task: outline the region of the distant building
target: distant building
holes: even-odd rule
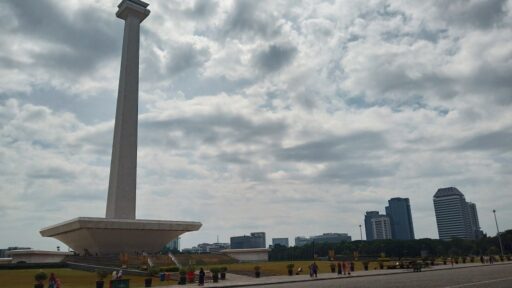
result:
[[[265,232],[253,232],[249,236],[245,235],[241,236],[235,236],[230,238],[230,245],[231,249],[237,249],[260,248],[266,248],[266,239]]]
[[[385,215],[380,215],[377,217],[373,217],[371,220],[372,231],[373,235],[372,236],[374,240],[388,239],[392,239],[391,224],[389,217]]]
[[[324,233],[321,235],[312,236],[308,238],[301,236],[295,238],[295,246],[296,246],[300,247],[313,242],[316,243],[332,243],[349,242],[352,240],[350,236],[346,233]]]
[[[365,224],[365,228],[366,240],[368,241],[375,240],[373,231],[373,227],[371,221],[372,218],[377,217],[380,215],[378,211],[367,211],[365,215],[365,219],[364,220]]]
[[[410,203],[408,198],[401,198],[397,197],[388,200],[388,206],[385,207],[386,212],[386,216],[388,216],[391,224],[391,229],[392,239],[405,240],[410,240],[415,239],[414,231],[411,212]]]
[[[191,253],[217,253],[223,250],[231,248],[229,243],[202,243],[190,248],[186,248],[182,250],[182,252]]]
[[[21,250],[30,250],[33,248],[27,247],[9,247],[5,249],[0,249],[0,258],[5,258],[7,257],[7,253],[8,251]]]
[[[228,243],[200,243],[202,244],[198,244],[197,246],[200,250],[201,253],[216,253],[226,249],[230,249],[230,244]]]
[[[449,240],[455,237],[463,239],[475,239],[475,231],[477,227],[479,228],[478,217],[476,211],[476,204],[468,205],[463,194],[455,187],[439,188],[434,195],[433,200],[439,237],[442,240]],[[471,213],[470,210],[474,210]]]
[[[476,204],[471,202],[467,202],[468,206],[470,220],[475,239],[479,239],[483,236],[483,232],[481,231],[481,227],[480,227]]]
[[[285,247],[289,247],[289,242],[288,238],[272,238],[272,246],[280,245]]]
[[[169,250],[176,250],[180,251],[180,237],[179,237],[175,239],[170,241],[167,245],[166,245]]]
[[[312,236],[310,237],[311,241],[313,241],[316,243],[332,243],[349,242],[352,240],[350,236],[346,233],[323,233],[322,235]]]
[[[305,245],[309,243],[310,243],[310,239],[306,237],[302,236],[299,236],[295,237],[295,246],[300,247]]]

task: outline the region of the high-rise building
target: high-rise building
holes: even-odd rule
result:
[[[376,217],[374,217],[370,220],[372,228],[373,238],[374,240],[381,239],[392,239],[391,224],[389,217],[385,215],[380,215]]]
[[[380,216],[378,211],[367,211],[365,215],[365,219],[364,220],[365,224],[365,228],[366,240],[369,241],[373,240],[375,239],[373,235],[373,229],[371,221],[372,218]]]
[[[272,238],[272,246],[280,245],[286,247],[290,246],[289,245],[289,243],[288,238]]]
[[[311,242],[320,243],[334,243],[347,242],[351,241],[351,236],[350,236],[346,233],[324,233],[321,235],[311,236],[310,239]]]
[[[401,198],[397,197],[388,200],[388,206],[385,206],[386,214],[389,218],[391,225],[392,239],[405,240],[410,240],[415,239],[412,219],[409,198]]]
[[[180,238],[182,237],[179,237],[175,239],[170,241],[166,246],[171,250],[178,250],[179,252],[180,248]]]
[[[230,245],[231,249],[237,249],[260,248],[266,248],[266,239],[265,232],[254,232],[249,234],[251,235],[249,236],[246,235],[242,236],[235,236],[230,238]]]
[[[478,239],[482,237],[483,233],[480,226],[478,216],[476,205],[476,204],[471,202],[467,202],[468,206],[470,220],[475,239]]]
[[[306,237],[302,236],[299,236],[295,237],[295,246],[300,247],[310,243],[310,239]]]
[[[472,224],[469,206],[465,199],[464,195],[455,187],[439,188],[433,198],[439,237],[442,240],[449,240],[455,237],[463,239],[475,239],[475,233]],[[476,205],[475,207],[475,213],[476,211]]]
[[[295,246],[303,246],[310,243],[334,243],[332,244],[343,242],[348,242],[352,241],[351,236],[350,236],[346,233],[323,233],[322,235],[318,235],[309,237],[309,238],[301,236],[296,237],[295,240]]]

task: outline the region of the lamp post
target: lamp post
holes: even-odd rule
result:
[[[497,210],[493,209],[493,212],[495,220],[497,231],[498,238],[500,247],[501,257],[503,258],[504,256],[502,243],[500,233],[498,226],[498,224],[496,215],[496,211]]]
[[[361,242],[363,240],[362,237],[362,226],[363,225],[359,224],[360,236]]]

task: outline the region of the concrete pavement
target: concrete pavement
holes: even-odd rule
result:
[[[206,283],[204,287],[238,287],[261,286],[274,286],[280,284],[300,283],[301,282],[313,284],[310,281],[330,281],[344,279],[351,279],[367,277],[372,277],[403,274],[422,274],[420,273],[415,273],[410,269],[392,269],[390,270],[382,270],[360,271],[353,272],[351,276],[338,276],[334,273],[323,273],[318,275],[318,278],[311,278],[307,275],[281,276],[271,276],[259,278],[256,278],[228,273],[226,279],[217,283]],[[512,269],[512,262],[504,262],[491,265],[489,264],[472,263],[455,265],[453,268],[451,265],[438,265],[431,268],[422,269],[424,272],[439,271],[446,271],[481,267],[506,265]],[[181,285],[166,286],[167,288],[172,288],[185,287]],[[197,284],[190,284],[187,286],[197,286]]]

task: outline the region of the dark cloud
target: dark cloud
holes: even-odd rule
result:
[[[348,158],[352,158],[360,156],[364,156],[383,149],[387,148],[387,142],[385,138],[381,133],[368,131],[366,132],[360,132],[344,136],[339,136],[331,137],[320,140],[312,141],[292,147],[278,150],[275,154],[278,160],[311,162],[315,163],[322,162],[335,162],[342,161]]]
[[[297,48],[292,46],[282,46],[274,44],[268,46],[265,50],[256,55],[255,59],[257,66],[261,69],[266,72],[273,72],[278,70],[292,62],[297,53]]]
[[[261,1],[243,0],[236,1],[233,9],[227,17],[223,28],[225,35],[231,36],[251,38],[255,36],[266,38],[266,39],[274,37],[280,34],[280,29],[275,22],[275,19],[267,13],[263,13],[262,10],[268,5],[262,5]]]
[[[205,48],[199,48],[195,47],[191,44],[185,44],[169,48],[170,58],[167,64],[167,72],[171,75],[176,75],[181,73],[184,71],[202,66],[210,57],[210,52]]]
[[[381,163],[365,163],[363,158],[358,161],[347,161],[331,164],[318,175],[318,179],[322,181],[326,180],[353,184],[358,185],[364,184],[373,179],[382,177],[391,176],[397,173],[398,169],[398,165],[384,165]]]
[[[111,57],[119,51],[122,37],[122,21],[118,21],[104,11],[90,7],[83,6],[76,11],[70,12],[64,11],[52,1],[44,0],[29,0],[25,1],[11,1],[7,3],[15,16],[17,25],[12,32],[18,37],[26,37],[53,44],[56,47],[35,52],[31,56],[36,62],[29,65],[40,67],[48,67],[54,70],[77,73],[84,73],[94,68],[105,59]]]
[[[453,148],[456,150],[480,150],[489,151],[512,152],[512,133],[509,129],[505,130],[495,131],[475,136],[470,138],[466,140],[462,143]]]
[[[65,167],[57,166],[49,164],[48,166],[43,167],[39,167],[31,170],[27,173],[27,177],[31,178],[40,179],[57,179],[61,180],[70,181],[77,177],[76,172],[68,168],[70,167]]]
[[[184,11],[185,15],[197,20],[203,20],[208,18],[215,14],[218,8],[218,4],[216,1],[208,0],[196,0],[194,3],[193,7],[189,8]]]
[[[197,115],[171,118],[164,120],[144,120],[140,122],[141,129],[141,139],[149,139],[153,135],[157,135],[161,138],[162,133],[167,134],[173,131],[183,131],[182,145],[191,140],[199,141],[213,145],[225,143],[265,143],[272,142],[284,136],[287,130],[287,126],[284,122],[269,120],[256,123],[251,119],[241,115],[225,114],[219,110],[219,112],[205,115]]]
[[[465,0],[454,0],[450,1],[436,0],[436,5],[439,13],[442,19],[451,24],[466,26],[470,26],[485,29],[490,28],[498,24],[506,14],[505,7],[507,0],[487,0],[483,1],[479,0],[473,0],[469,1]]]
[[[494,101],[500,105],[512,105],[512,66],[507,63],[495,63],[483,61],[476,71],[464,78],[461,84],[467,94],[474,93],[481,95],[482,98],[490,97]]]

